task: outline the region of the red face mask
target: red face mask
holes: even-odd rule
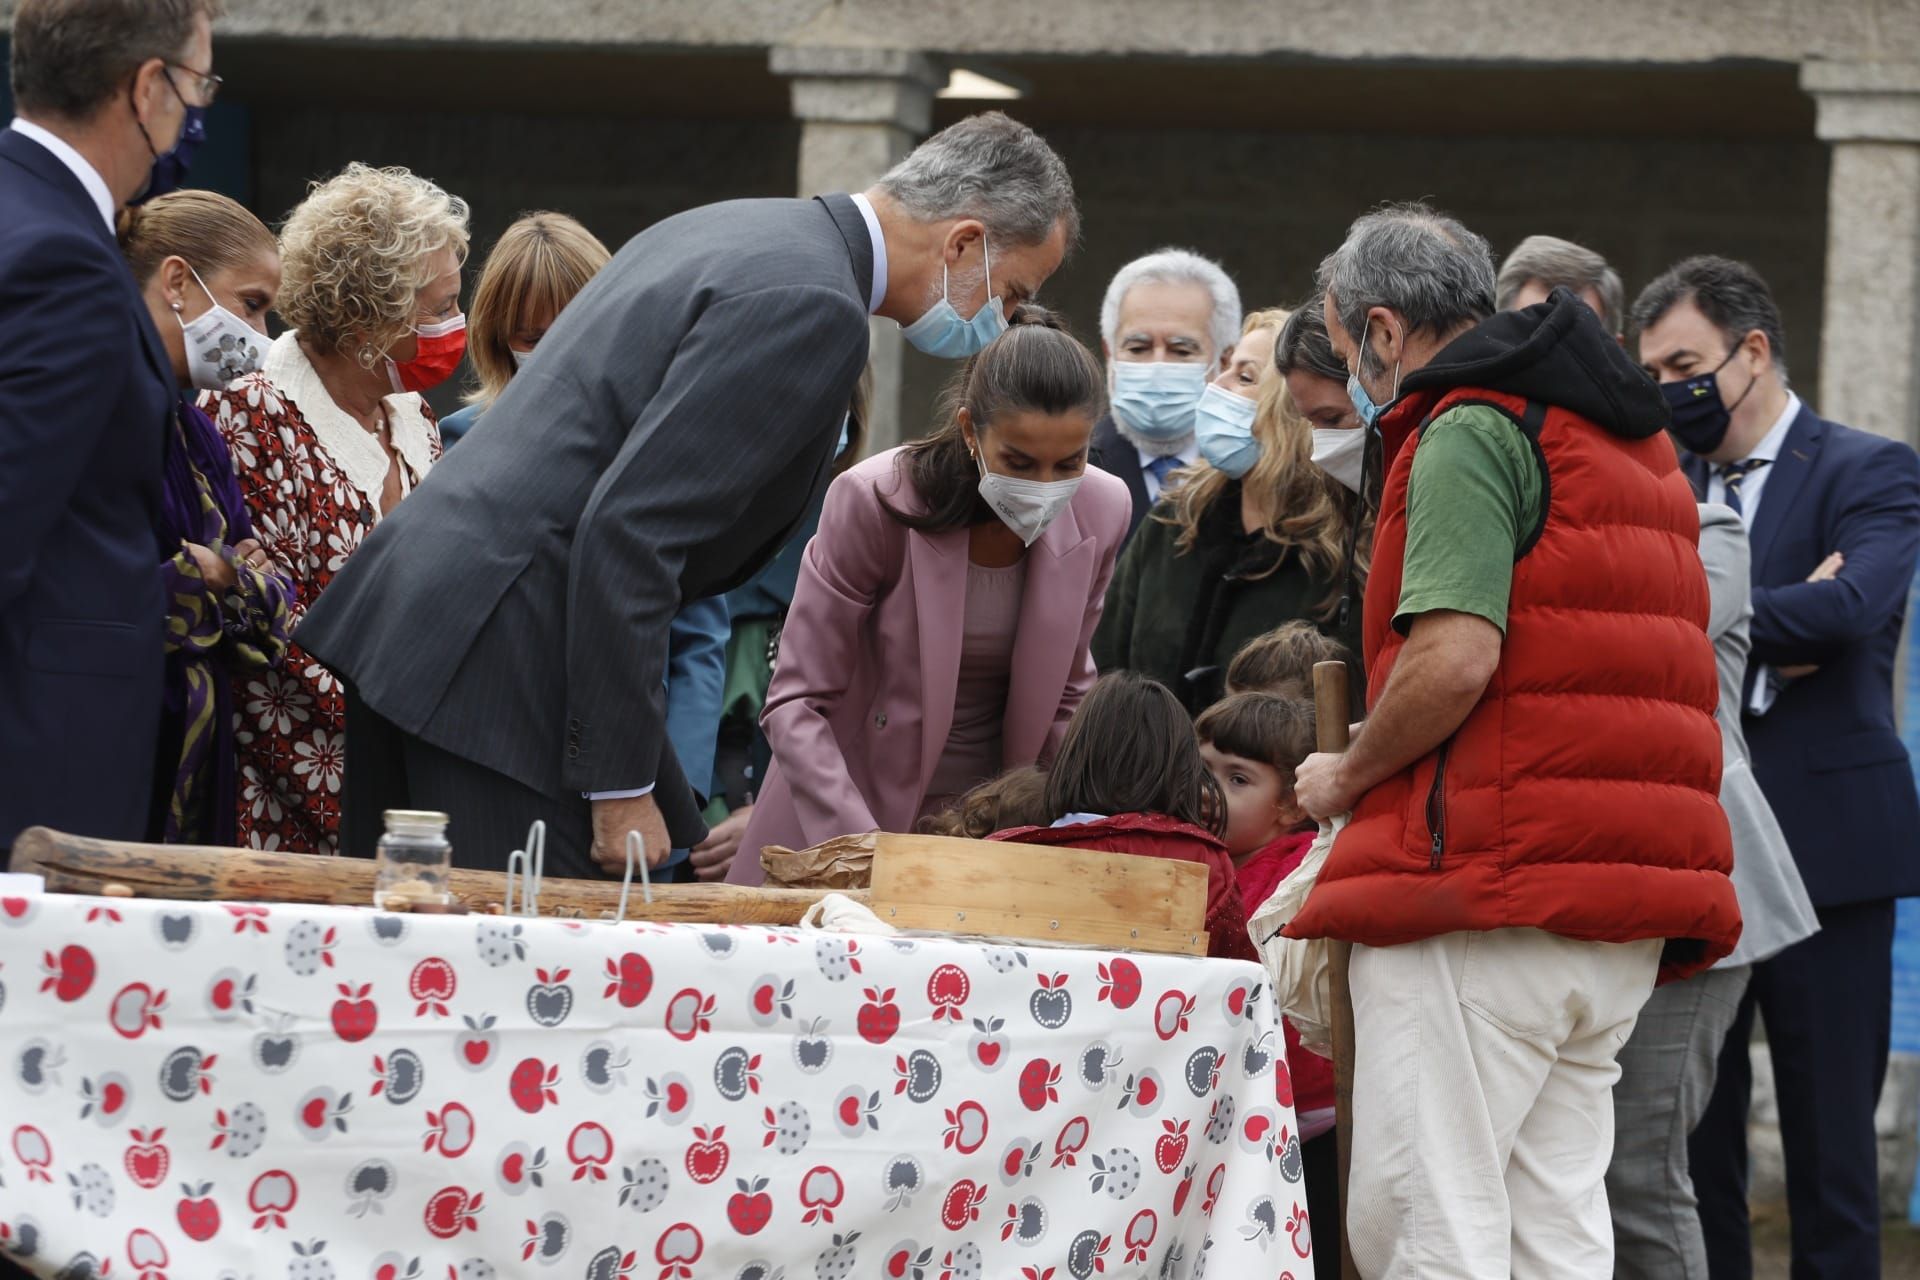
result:
[[[464,356],[467,341],[466,320],[463,314],[457,314],[447,320],[416,329],[417,345],[416,355],[406,362],[387,361],[391,382],[396,392],[408,391],[422,393],[443,383],[454,373]]]

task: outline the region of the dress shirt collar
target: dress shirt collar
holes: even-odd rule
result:
[[[869,302],[869,314],[877,313],[885,297],[888,280],[888,258],[882,230],[875,211],[868,198],[862,193],[855,193],[850,196],[866,223],[871,238],[873,257],[873,271]]]
[[[109,231],[113,233],[115,222],[115,203],[104,178],[71,144],[40,125],[16,116],[9,125],[13,131],[41,145],[74,174],[98,209]]]

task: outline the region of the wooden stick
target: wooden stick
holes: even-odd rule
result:
[[[1350,1247],[1347,1228],[1349,1175],[1351,1166],[1354,1057],[1354,1017],[1349,980],[1351,946],[1346,941],[1330,940],[1331,1033],[1336,1099],[1337,1159],[1341,1220],[1338,1226],[1343,1280],[1361,1280]],[[1317,662],[1313,670],[1317,747],[1321,752],[1342,753],[1350,746],[1348,669],[1341,661]]]
[[[49,892],[99,894],[107,884],[123,884],[140,897],[177,900],[370,905],[376,866],[370,859],[265,852],[247,849],[152,845],[78,837],[42,828],[29,828],[18,836],[12,850],[12,871],[43,874]],[[653,904],[630,903],[628,919],[792,926],[826,891],[710,884],[655,885]],[[539,900],[543,914],[595,919],[619,906],[620,883],[547,877]],[[455,868],[449,872],[449,890],[473,912],[505,900],[504,873]],[[846,897],[865,902],[866,890],[847,890]]]

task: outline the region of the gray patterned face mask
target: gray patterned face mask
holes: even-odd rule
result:
[[[262,368],[266,343],[265,337],[217,301],[190,265],[194,278],[213,305],[191,323],[180,320],[191,380],[196,390],[221,391],[237,379]]]

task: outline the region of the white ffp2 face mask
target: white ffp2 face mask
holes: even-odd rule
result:
[[[988,470],[981,455],[976,451],[975,460],[982,474],[977,491],[1004,524],[1021,538],[1024,545],[1031,547],[1071,501],[1082,481],[1082,476],[1051,482],[1030,481],[1007,476]]]
[[[180,320],[191,382],[197,390],[221,391],[235,380],[261,369],[267,344],[266,338],[234,313],[222,306],[190,265],[192,276],[213,305],[192,322]]]
[[[1364,450],[1369,428],[1315,428],[1311,429],[1313,441],[1311,461],[1344,487],[1358,493],[1363,477]]]

